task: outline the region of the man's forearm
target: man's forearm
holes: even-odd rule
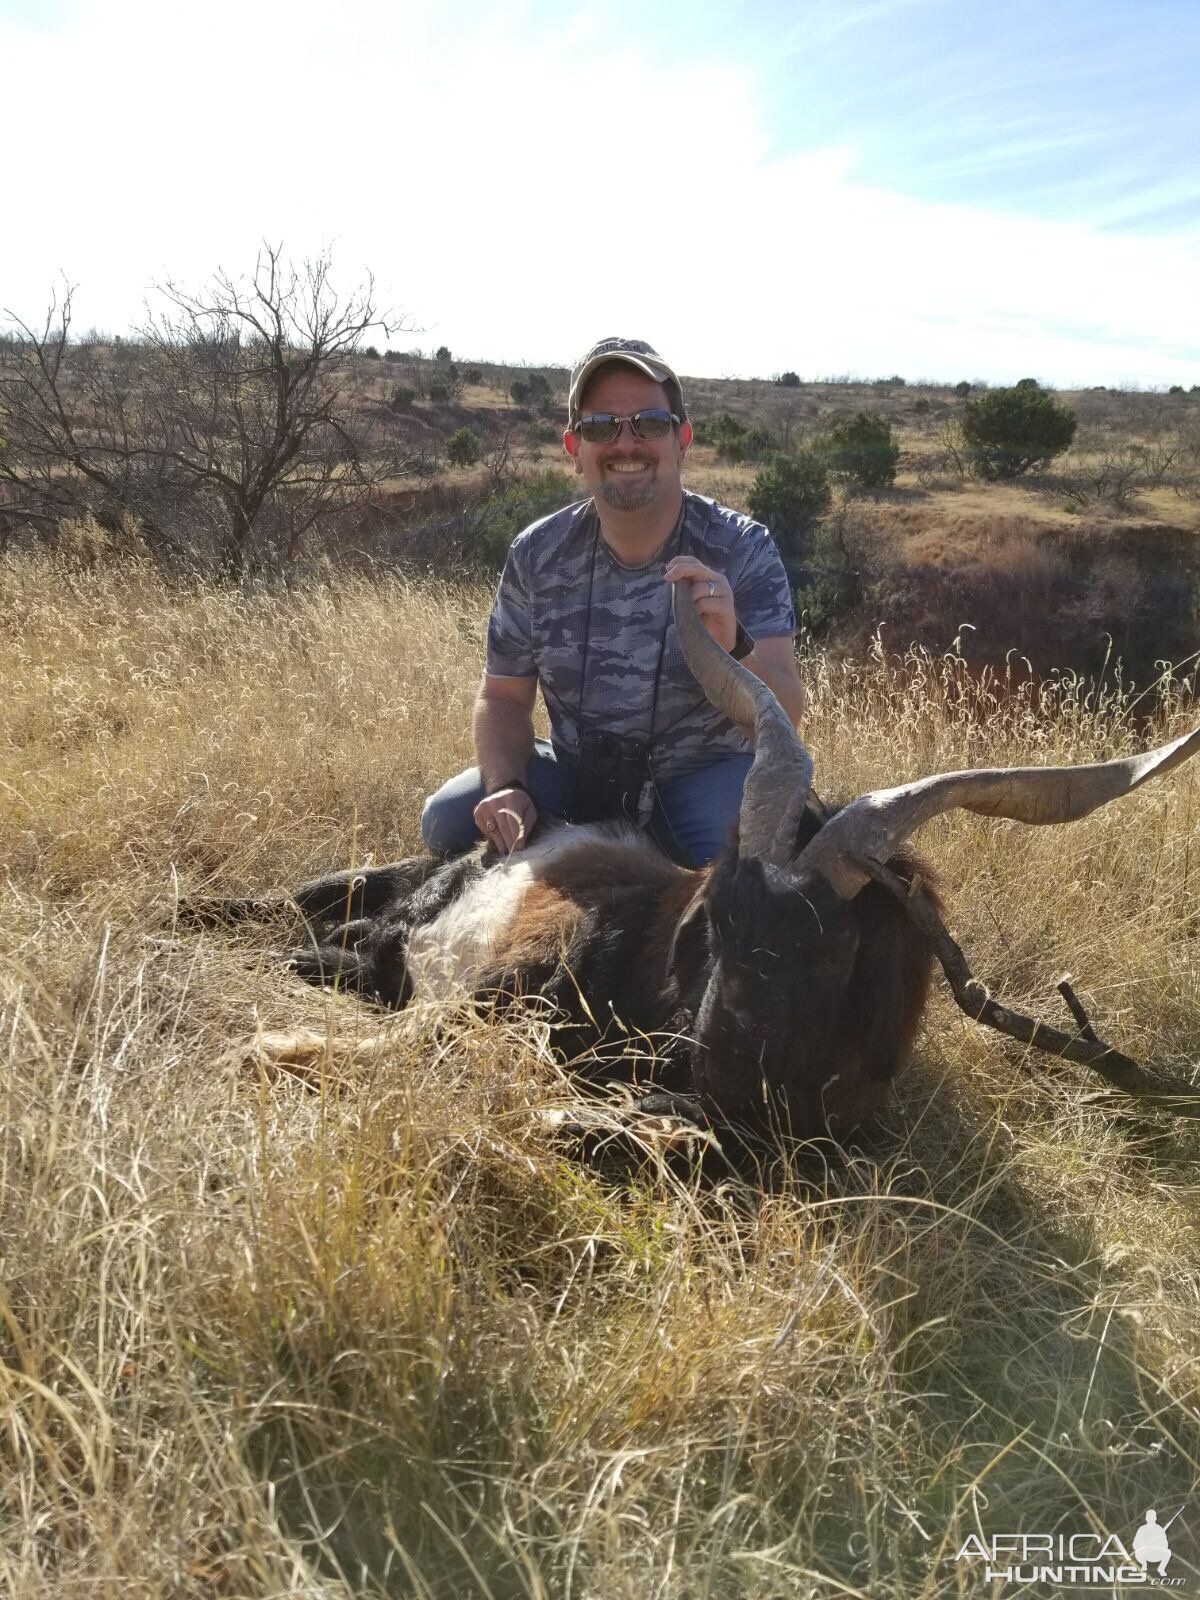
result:
[[[807,697],[794,662],[782,668],[773,663],[763,662],[756,649],[742,663],[772,690],[783,707],[794,727],[799,727],[802,720]]]
[[[486,793],[511,779],[525,780],[528,762],[533,749],[533,719],[531,710],[511,700],[481,696],[476,700],[473,717],[473,732],[477,763],[481,771]]]

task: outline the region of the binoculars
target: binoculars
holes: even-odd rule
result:
[[[597,729],[584,729],[579,737],[572,820],[579,823],[623,818],[642,828],[649,821],[654,799],[654,788],[646,741]]]

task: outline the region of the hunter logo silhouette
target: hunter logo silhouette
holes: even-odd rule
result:
[[[1165,1526],[1159,1526],[1155,1509],[1147,1509],[1144,1521],[1135,1534],[1132,1547],[1135,1558],[1146,1572],[1151,1565],[1156,1566],[1159,1577],[1164,1577],[1171,1557],[1171,1551],[1166,1531],[1181,1513],[1176,1513]]]

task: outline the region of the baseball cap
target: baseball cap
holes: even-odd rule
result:
[[[685,415],[680,381],[674,370],[649,343],[642,340],[617,337],[607,337],[594,344],[572,370],[568,401],[568,416],[573,421],[578,415],[581,396],[592,373],[601,366],[613,361],[619,361],[630,365],[656,382],[673,386],[678,399],[677,409],[681,417]]]

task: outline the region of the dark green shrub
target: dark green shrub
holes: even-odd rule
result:
[[[972,386],[970,382],[966,381],[961,381],[954,386],[953,391],[954,395],[960,398],[965,398],[972,392]]]
[[[440,361],[450,361],[451,357],[451,352],[448,346],[442,345],[435,351],[435,360]]]
[[[479,385],[482,381],[482,373],[480,369],[473,368],[467,370],[464,375],[464,380],[466,384],[474,386]]]
[[[388,362],[395,362],[404,358],[403,353],[395,350],[389,349],[384,352],[383,359]]]
[[[429,398],[432,403],[447,403],[450,398],[450,391],[448,385],[439,382],[431,384],[429,388]]]
[[[578,497],[576,486],[572,478],[557,470],[547,470],[514,485],[480,503],[472,514],[471,559],[486,570],[497,571],[501,568],[513,539],[531,523],[559,509]]]
[[[466,467],[474,465],[479,461],[482,452],[480,439],[470,428],[462,427],[450,435],[446,444],[447,458],[451,466]]]
[[[510,398],[519,406],[527,405],[529,398],[529,386],[524,380],[517,379],[512,382],[509,389]]]
[[[518,402],[539,410],[544,416],[554,407],[555,393],[553,383],[541,372],[532,372],[523,380],[518,380],[523,389],[524,399]]]
[[[1168,393],[1171,394],[1181,394],[1185,392],[1182,384],[1175,384],[1170,386]]]
[[[739,462],[746,458],[748,451],[747,439],[748,433],[746,425],[731,413],[721,412],[696,427],[699,442],[713,445],[720,460]]]
[[[859,412],[852,416],[840,418],[830,427],[826,455],[829,470],[863,488],[878,488],[890,485],[894,482],[900,447],[894,442],[891,425],[885,418],[873,413]]]
[[[699,443],[714,446],[719,459],[729,462],[756,461],[769,459],[778,446],[769,429],[762,425],[748,426],[731,413],[722,412],[696,425],[696,437]]]
[[[558,442],[560,435],[559,430],[552,424],[544,421],[534,420],[528,424],[526,431],[526,437],[531,444],[542,444]]]
[[[931,403],[929,399],[925,397],[921,397],[916,400],[913,405],[913,409],[914,413],[923,415],[929,412],[931,407]]]
[[[793,598],[800,631],[814,639],[820,639],[849,611],[860,602],[863,592],[863,575],[851,559],[847,544],[847,513],[844,509],[825,519],[813,530],[804,561],[792,567]]]
[[[1043,466],[1067,449],[1075,437],[1077,422],[1075,413],[1038,387],[1027,384],[995,389],[965,404],[962,429],[973,469],[987,479],[1008,479]]]
[[[781,374],[776,381],[780,385],[786,387],[795,388],[800,386],[800,377],[795,371],[788,371]]]
[[[792,596],[799,632],[815,641],[823,638],[852,605],[854,592],[851,581],[844,576],[840,570],[824,563],[819,552],[804,580],[793,587]]]
[[[757,474],[748,497],[749,514],[769,527],[786,561],[800,559],[805,554],[816,522],[829,508],[831,497],[827,466],[823,454],[815,449],[802,449],[792,453],[778,455]]]
[[[395,388],[388,402],[389,409],[394,412],[404,412],[410,410],[415,400],[415,391],[412,387],[400,385]]]
[[[380,351],[374,345],[369,345],[361,350],[360,354],[367,359],[378,360],[380,357]]]
[[[1040,388],[1039,382],[1036,378],[1026,377],[1017,381],[1015,388],[1023,390],[1030,389],[1036,390]]]

